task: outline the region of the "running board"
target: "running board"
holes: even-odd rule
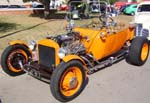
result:
[[[98,64],[95,66],[91,68],[88,68],[88,74],[91,74],[99,70],[108,66],[110,66],[115,63],[119,61],[124,59],[127,53],[128,53],[127,50],[123,50],[125,51],[119,51],[122,53],[119,53],[119,54],[115,56],[111,56],[106,59],[101,61],[97,61]]]

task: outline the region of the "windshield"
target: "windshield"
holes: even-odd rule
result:
[[[140,7],[139,5],[138,12],[150,12],[150,5],[141,5]]]
[[[113,14],[115,11],[113,6],[108,5],[108,3],[103,1],[104,2],[96,2],[92,1],[88,3],[88,4],[83,1],[71,0],[68,3],[68,8],[67,12],[59,11],[57,13],[58,15],[65,14],[62,16],[64,19],[59,21],[59,25],[56,25],[60,28],[56,29],[50,31],[54,33],[52,34],[57,34],[59,30],[60,35],[61,34],[63,34],[67,31],[66,30],[70,32],[73,28],[74,27],[90,28],[99,30],[100,29],[105,25],[106,27],[109,23],[106,24],[106,21],[113,22],[113,19],[112,21],[111,16],[115,16]]]

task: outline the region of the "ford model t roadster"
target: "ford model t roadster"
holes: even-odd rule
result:
[[[15,76],[20,75],[26,72],[31,75],[39,79],[46,79],[50,80],[50,88],[51,92],[56,99],[62,102],[66,102],[71,100],[78,96],[82,91],[86,85],[88,75],[101,68],[110,65],[118,60],[125,58],[128,63],[139,66],[143,65],[146,61],[149,53],[149,42],[146,36],[134,36],[134,26],[130,25],[129,27],[122,23],[115,23],[113,19],[106,14],[100,16],[99,18],[103,25],[99,27],[93,26],[92,27],[88,26],[85,28],[77,27],[71,28],[69,24],[70,31],[65,34],[61,35],[49,36],[46,38],[38,41],[37,43],[33,42],[29,44],[19,40],[13,41],[10,42],[8,47],[4,50],[1,56],[1,65],[4,71],[11,76]],[[37,53],[37,58],[34,60],[35,54],[35,50]]]

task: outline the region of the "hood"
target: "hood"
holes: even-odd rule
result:
[[[135,22],[138,23],[147,23],[145,22],[150,21],[150,12],[146,13],[147,12],[143,13],[137,13],[135,16]]]
[[[134,18],[136,24],[137,23],[142,23],[143,25],[143,27],[148,28],[150,27],[150,22],[149,24],[150,18],[150,12],[141,12],[143,13],[139,12],[141,13],[137,13]]]

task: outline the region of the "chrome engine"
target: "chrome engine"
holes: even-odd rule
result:
[[[64,48],[62,49],[66,50],[66,54],[79,54],[84,52],[85,50],[85,48],[83,44],[78,40],[79,41],[72,41],[68,42],[66,46],[62,46],[61,49]]]
[[[81,41],[82,38],[79,33],[75,32],[71,32],[71,33],[66,34],[68,35],[60,35],[53,37],[49,38],[54,40],[59,44],[60,48],[58,52],[61,53],[66,54],[64,55],[70,54],[74,54],[79,55],[85,53],[85,48],[82,42]]]

